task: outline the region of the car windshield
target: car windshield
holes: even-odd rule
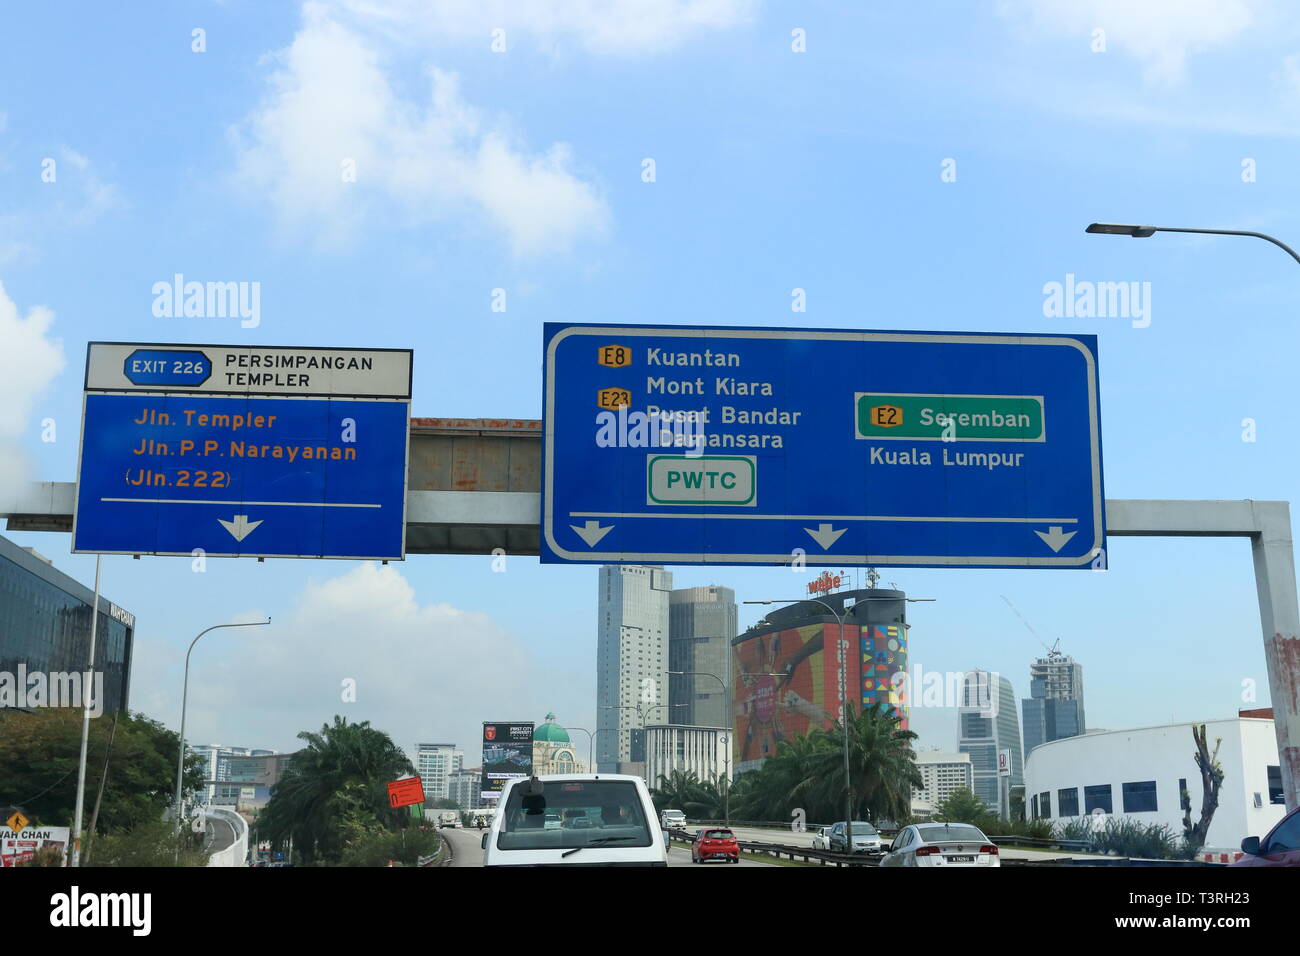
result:
[[[705,833],[705,839],[724,840],[734,839],[734,834],[729,830],[710,830]]]
[[[514,786],[502,809],[503,817],[496,845],[503,850],[565,849],[607,845],[612,848],[650,846],[652,838],[635,784],[629,781],[593,780],[543,781],[541,794],[529,795],[527,782]]]
[[[856,821],[851,824],[855,838],[858,836],[869,836],[876,835],[877,832],[872,824],[861,821]]]
[[[958,824],[950,825],[930,825],[917,827],[921,841],[928,843],[937,843],[957,841],[962,842],[987,842],[987,838],[982,831],[973,826]]]

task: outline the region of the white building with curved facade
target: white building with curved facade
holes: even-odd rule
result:
[[[1191,722],[1126,730],[1095,732],[1043,743],[1029,751],[1025,767],[1026,814],[1031,818],[1047,818],[1061,822],[1091,813],[1095,809],[1147,823],[1168,824],[1178,837],[1183,833],[1180,793],[1185,788],[1190,795],[1193,824],[1199,819],[1203,784],[1193,756],[1196,751]],[[1206,722],[1208,748],[1213,753],[1216,740],[1221,740],[1217,758],[1225,774],[1205,846],[1235,849],[1246,836],[1264,834],[1284,815],[1276,739],[1272,719],[1238,718]]]

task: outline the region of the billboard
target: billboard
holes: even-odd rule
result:
[[[30,861],[40,848],[53,848],[66,855],[70,837],[70,827],[49,827],[29,826],[18,833],[6,826],[0,826],[0,867],[12,867],[24,864]]]
[[[533,768],[533,746],[534,722],[488,723],[484,722],[483,730],[482,768],[480,790],[480,799],[497,800],[509,779],[531,776]]]
[[[732,646],[736,727],[734,757],[737,772],[746,772],[776,753],[779,744],[806,734],[815,727],[828,727],[843,711],[836,643],[838,624],[819,622],[772,630],[739,640]],[[895,707],[903,717],[902,728],[906,729],[906,623],[861,625],[849,620],[844,627],[848,642],[845,682],[854,711],[882,703]]]
[[[737,772],[776,753],[778,744],[830,723],[828,714],[838,713],[842,706],[838,686],[838,667],[835,640],[838,625],[817,623],[763,633],[733,645],[733,672],[735,676],[735,752]],[[849,655],[850,682],[854,681],[854,656]],[[846,628],[851,639],[857,628],[851,625]]]

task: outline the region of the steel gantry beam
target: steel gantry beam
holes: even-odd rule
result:
[[[407,509],[407,554],[489,554],[497,550],[512,555],[538,555],[541,471],[541,422],[536,420],[415,418],[411,419]],[[1111,536],[1238,537],[1250,540],[1286,807],[1296,808],[1300,773],[1300,626],[1289,505],[1283,501],[1107,500],[1107,533]],[[75,486],[73,482],[43,482],[29,486],[13,501],[0,503],[0,516],[6,516],[8,531],[71,532]]]

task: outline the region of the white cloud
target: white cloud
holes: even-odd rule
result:
[[[538,153],[519,147],[503,127],[494,125],[462,97],[457,76],[431,67],[427,73],[428,97],[422,103],[405,100],[393,89],[381,51],[383,44],[339,23],[321,3],[304,6],[304,23],[290,46],[280,53],[268,98],[234,135],[239,146],[239,176],[244,185],[265,192],[286,226],[336,242],[347,240],[368,217],[423,222],[459,215],[472,227],[474,218],[504,234],[516,255],[566,249],[585,236],[601,234],[607,227],[609,212],[594,186],[578,177],[570,151],[560,143]],[[345,181],[344,162],[355,163],[355,182]]]
[[[547,46],[571,39],[589,53],[600,55],[628,55],[660,53],[699,35],[732,28],[751,21],[757,6],[756,0],[338,0],[335,7],[382,30],[393,39],[424,41],[440,38],[479,42],[487,50],[492,30],[505,30],[508,51],[520,35]]]
[[[55,183],[50,185],[56,188],[58,184],[68,182],[67,166],[71,166],[74,171],[72,177],[79,194],[77,205],[65,205],[64,209],[69,209],[74,222],[79,225],[88,225],[107,212],[125,205],[118,187],[99,178],[87,157],[69,148],[60,150],[62,164]]]
[[[1147,83],[1173,87],[1184,79],[1188,57],[1228,45],[1252,25],[1273,5],[1266,0],[1074,0],[1064,3],[1059,0],[1003,0],[999,7],[1003,15],[1027,19],[1033,27],[1050,33],[1074,35],[1087,40],[1095,29],[1105,30],[1107,50],[1118,50],[1141,63]]]
[[[409,752],[420,739],[461,743],[469,766],[483,719],[527,719],[537,708],[530,655],[485,614],[467,612],[443,603],[420,603],[410,582],[394,567],[367,563],[305,588],[288,615],[275,618],[270,626],[226,631],[218,646],[198,647],[192,661],[186,736],[188,740],[232,745],[294,747],[296,732],[317,729],[338,713],[351,721],[369,720]],[[133,703],[175,725],[183,666],[183,642],[160,647],[153,637],[137,640]],[[342,701],[343,680],[356,681],[356,703]],[[254,612],[232,615],[231,621],[264,620],[266,615]]]
[[[47,338],[54,314],[45,307],[34,307],[24,316],[20,315],[17,304],[10,299],[0,282],[0,503],[9,501],[28,479],[28,469],[19,441],[28,426],[34,402],[64,367],[65,362],[61,342]]]

